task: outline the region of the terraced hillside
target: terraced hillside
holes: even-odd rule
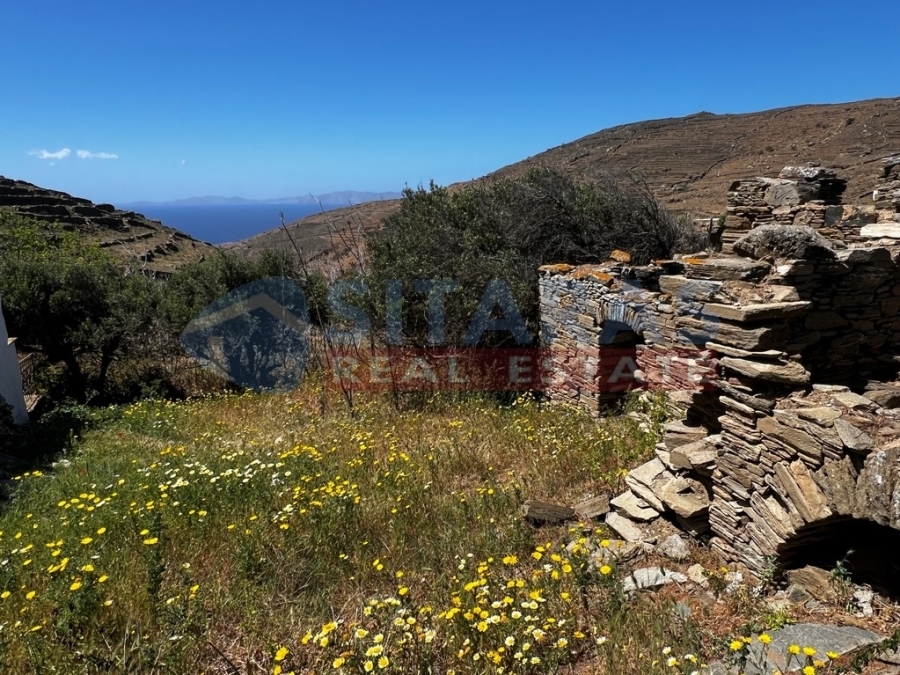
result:
[[[706,112],[679,118],[639,122],[606,129],[497,170],[480,181],[517,176],[536,166],[551,166],[584,180],[601,171],[641,173],[659,199],[672,211],[704,216],[720,214],[725,211],[728,187],[734,180],[759,175],[775,176],[785,166],[815,162],[838,169],[840,176],[849,180],[844,203],[871,203],[872,188],[880,181],[880,159],[900,152],[900,97],[838,104],[797,106],[753,113],[719,115]],[[314,261],[326,267],[342,260],[346,265],[353,259],[335,231],[377,231],[384,217],[398,207],[399,200],[359,205],[309,217],[290,225],[291,234]],[[231,247],[252,254],[262,249],[290,245],[283,230],[274,230],[236,244]]]
[[[94,204],[86,199],[74,197],[66,193],[42,188],[29,183],[0,176],[0,211],[11,211],[38,220],[58,223],[83,233],[87,238],[100,244],[125,260],[150,272],[166,274],[189,262],[199,259],[215,250],[212,245],[194,239],[188,235],[135,212],[119,210],[109,204]]]

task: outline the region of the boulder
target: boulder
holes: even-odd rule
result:
[[[885,386],[881,388],[874,388],[864,393],[863,396],[886,409],[891,409],[900,407],[900,388]]]
[[[596,567],[613,562],[621,563],[631,561],[644,552],[647,545],[640,542],[629,542],[619,539],[610,539],[607,546],[601,546],[591,552],[590,557],[592,562]]]
[[[779,258],[813,260],[834,260],[836,255],[829,241],[810,227],[801,226],[764,225],[754,229],[734,243],[733,250],[739,254],[757,260],[773,260]]]
[[[682,477],[678,477],[667,485],[663,491],[662,500],[666,506],[682,518],[692,520],[707,513],[709,506],[709,498],[704,486],[697,481]]]

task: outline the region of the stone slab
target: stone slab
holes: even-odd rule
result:
[[[612,530],[625,541],[631,543],[639,543],[643,541],[645,537],[643,530],[632,521],[614,512],[611,512],[606,515],[606,523],[609,527]]]
[[[706,303],[703,307],[703,314],[727,320],[743,323],[770,320],[780,320],[794,317],[807,311],[813,304],[809,301],[796,301],[792,302],[768,303],[762,304],[751,304],[742,306],[714,303]]]
[[[702,259],[689,258],[683,259],[685,266],[685,276],[689,278],[719,281],[736,280],[754,280],[763,278],[772,269],[768,264],[735,257],[733,258],[714,258]]]
[[[630,519],[641,522],[645,522],[650,521],[658,517],[660,513],[654,509],[644,500],[636,496],[630,489],[610,501],[610,505],[618,512]]]
[[[876,239],[883,238],[900,239],[900,223],[891,223],[881,223],[866,225],[860,228],[860,235],[864,237]]]
[[[684,574],[661,567],[650,567],[646,568],[640,568],[635,570],[623,580],[623,591],[630,592],[637,590],[658,587],[672,583],[685,583],[689,580]]]
[[[817,657],[827,662],[826,652],[831,651],[843,655],[883,641],[883,637],[871,631],[851,626],[835,626],[819,624],[804,623],[791,625],[768,633],[773,638],[767,647],[756,641],[749,649],[752,655],[745,671],[746,675],[768,675],[777,669],[783,672],[798,671],[804,664],[795,657],[789,667],[785,656],[790,645],[815,648]],[[763,669],[757,666],[760,662],[764,663]],[[763,647],[766,652],[763,659]]]
[[[811,374],[799,363],[793,361],[773,362],[760,362],[726,356],[719,360],[721,364],[745,376],[761,380],[786,384],[801,385],[809,384]]]

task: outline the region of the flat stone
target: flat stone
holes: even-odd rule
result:
[[[753,280],[760,279],[767,275],[771,268],[768,264],[735,257],[733,258],[716,258],[700,259],[688,258],[683,260],[685,264],[685,276],[692,278],[721,281],[732,280]]]
[[[793,361],[779,362],[760,362],[726,356],[719,360],[721,364],[743,375],[756,379],[787,384],[800,385],[808,384],[810,379],[810,373],[799,363]]]
[[[650,567],[646,568],[640,568],[635,570],[623,580],[623,591],[630,592],[637,590],[658,587],[672,583],[686,583],[688,580],[684,574],[674,571],[659,567]]]
[[[671,452],[666,448],[664,444],[660,443],[655,447],[654,452],[656,456],[665,466],[670,471],[674,472],[679,468],[671,463]]]
[[[659,285],[661,292],[670,294],[674,297],[684,301],[698,301],[703,302],[712,300],[716,293],[722,286],[722,282],[716,281],[693,279],[678,275],[664,275],[659,277]]]
[[[791,286],[770,286],[768,289],[771,295],[771,302],[790,302],[797,301],[801,299],[797,290]]]
[[[608,513],[610,509],[610,503],[607,495],[602,495],[584,500],[575,505],[574,509],[577,516],[583,520],[592,520],[600,517]]]
[[[742,358],[767,359],[778,359],[786,356],[785,352],[778,350],[751,351],[710,341],[705,344],[706,349],[723,355]]]
[[[894,649],[887,649],[876,656],[879,661],[890,664],[896,665],[900,665],[900,650]]]
[[[702,475],[711,475],[715,467],[718,450],[714,443],[707,438],[684,445],[670,452],[670,462],[677,468],[696,471]]]
[[[756,411],[765,414],[770,414],[776,405],[776,401],[759,394],[754,394],[752,390],[746,387],[740,386],[734,386],[723,380],[717,381],[717,388],[729,397],[742,403],[752,408]]]
[[[866,225],[860,228],[860,235],[864,237],[876,239],[881,238],[900,239],[900,223],[891,223],[881,223]]]
[[[866,398],[886,409],[892,409],[900,407],[900,388],[892,388],[886,388],[874,389],[866,392],[862,395]]]
[[[890,252],[885,247],[877,247],[873,248],[854,248],[838,252],[838,261],[854,264],[861,264],[877,262],[885,262],[890,261],[891,257]]]
[[[722,322],[709,317],[706,321],[688,316],[676,316],[675,323],[679,338],[699,346],[711,341],[751,351],[766,350],[783,344],[787,334],[784,326],[762,326],[752,329]]]
[[[643,530],[634,522],[614,512],[611,512],[606,515],[606,524],[618,535],[624,540],[631,543],[641,543],[645,537]]]
[[[575,510],[570,507],[555,504],[536,500],[527,500],[522,507],[522,514],[525,519],[535,525],[555,525],[560,524],[575,518],[576,514]]]
[[[807,566],[802,568],[787,571],[785,575],[790,583],[806,591],[810,597],[821,602],[829,602],[835,600],[838,596],[834,583],[833,577],[829,571],[813,566]]]
[[[657,551],[667,557],[677,561],[682,561],[690,557],[691,551],[684,539],[676,533],[667,538],[657,546]]]
[[[708,433],[706,428],[686,425],[681,421],[674,421],[665,425],[663,432],[664,444],[669,451],[690,443],[706,438]]]
[[[846,447],[852,451],[862,454],[867,454],[874,449],[874,441],[868,434],[843,419],[834,419],[834,427]]]
[[[697,481],[679,477],[666,486],[661,499],[667,507],[683,518],[690,520],[706,513],[709,507],[709,499],[704,486]]]
[[[689,579],[698,585],[706,589],[709,585],[708,577],[705,568],[699,563],[690,566],[687,571],[687,575]]]
[[[812,422],[820,426],[827,428],[833,426],[834,421],[841,417],[842,413],[834,408],[822,407],[816,407],[814,408],[799,408],[793,411],[798,417]]]
[[[804,623],[791,625],[767,632],[772,639],[770,645],[763,645],[756,640],[749,648],[751,654],[744,672],[748,675],[769,675],[776,670],[787,671],[786,651],[790,645],[815,648],[818,657],[827,660],[825,653],[832,650],[841,656],[883,641],[883,637],[871,631],[851,626],[836,626]],[[803,663],[798,663],[795,656],[791,664],[792,670],[798,670]]]
[[[630,489],[617,497],[610,501],[611,506],[626,517],[633,520],[641,522],[647,522],[659,517],[660,513],[654,509],[645,501],[636,496]]]
[[[869,410],[873,408],[873,402],[867,398],[849,391],[837,392],[832,394],[833,399],[846,407],[855,410]]]
[[[663,512],[665,508],[661,499],[658,495],[662,493],[663,488],[675,478],[658,458],[654,459],[630,471],[625,481],[631,491],[659,512]]]
[[[812,384],[813,391],[819,391],[828,393],[849,392],[849,387],[843,385],[821,384]]]
[[[788,319],[804,313],[813,305],[810,301],[796,301],[794,302],[786,302],[744,305],[740,306],[715,303],[707,303],[703,305],[703,314],[736,322],[747,323],[758,321]]]

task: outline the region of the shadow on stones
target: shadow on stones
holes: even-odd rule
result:
[[[779,562],[783,569],[794,569],[810,565],[837,573],[843,567],[854,584],[867,585],[880,594],[895,601],[900,600],[900,531],[871,521],[848,518],[831,518],[805,527],[781,548]]]

